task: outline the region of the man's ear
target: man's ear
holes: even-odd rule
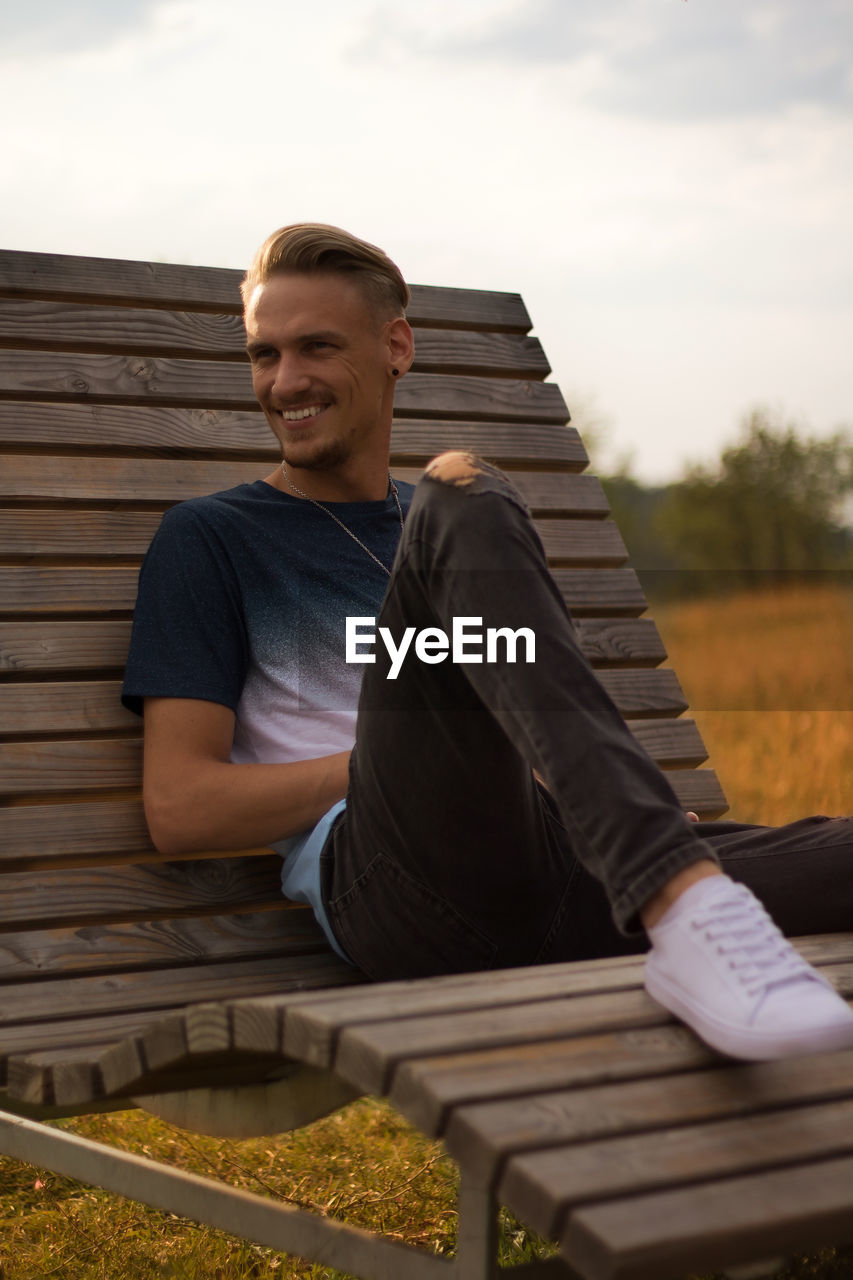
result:
[[[402,376],[409,370],[414,359],[414,337],[411,327],[403,317],[398,317],[389,322],[386,335],[388,347],[390,363],[393,369],[397,370],[397,376]]]

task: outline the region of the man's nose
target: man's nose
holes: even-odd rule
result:
[[[310,388],[310,378],[304,364],[297,354],[282,353],[276,365],[274,378],[271,390],[273,395],[283,402],[299,396]]]

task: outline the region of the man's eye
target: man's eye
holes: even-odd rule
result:
[[[329,349],[333,346],[331,343],[323,340],[313,340],[306,345],[308,350],[320,350]]]

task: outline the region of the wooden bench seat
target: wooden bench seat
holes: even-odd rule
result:
[[[261,849],[165,860],[150,845],[140,801],[141,725],[118,700],[140,561],[165,509],[180,500],[265,476],[276,463],[278,448],[253,398],[243,336],[236,271],[8,252],[0,255],[0,1062],[0,1084],[9,1113],[0,1118],[0,1149],[233,1230],[273,1247],[309,1253],[363,1275],[431,1275],[450,1264],[362,1239],[363,1233],[262,1204],[44,1126],[43,1119],[141,1101],[162,1114],[221,1133],[250,1132],[311,1102],[333,1105],[359,1092],[384,1093],[426,1133],[444,1138],[464,1173],[458,1276],[490,1276],[495,1195],[555,1240],[583,1275],[664,1276],[701,1263],[702,1225],[674,1244],[675,1218],[662,1220],[652,1248],[630,1206],[646,1197],[683,1195],[681,1170],[677,1133],[686,1125],[736,1126],[735,1117],[788,1113],[784,1141],[750,1150],[751,1122],[737,1129],[744,1153],[709,1165],[716,1206],[759,1167],[784,1180],[815,1160],[844,1161],[847,1148],[813,1114],[825,1092],[841,1099],[844,1054],[795,1069],[722,1066],[644,995],[635,959],[372,986],[334,956],[308,910],[281,898],[280,859]],[[582,646],[640,742],[668,773],[682,804],[709,818],[725,811],[725,801],[681,692],[646,604],[598,480],[584,473],[586,456],[519,296],[415,286],[411,311],[419,351],[413,373],[400,384],[392,443],[392,471],[414,480],[430,457],[448,447],[471,448],[506,469],[527,499],[560,589],[577,620]],[[744,1221],[734,1236],[720,1228],[721,1262],[784,1247],[789,1235]],[[806,944],[847,992],[853,955],[842,937]],[[838,1220],[791,1216],[805,1241]],[[657,1172],[648,1151],[673,1141],[673,1158]],[[606,1143],[629,1143],[609,1174]],[[815,1140],[797,1138],[798,1107]]]

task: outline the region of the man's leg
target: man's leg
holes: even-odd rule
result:
[[[479,619],[469,630],[528,628],[535,634],[535,662],[528,663],[522,637],[513,663],[501,644],[499,661],[487,663],[485,647],[471,646],[483,661],[426,663],[411,651],[392,680],[387,652],[377,639],[375,664],[365,667],[346,816],[333,834],[334,852],[325,889],[333,928],[355,961],[375,976],[419,971],[417,966],[478,967],[534,961],[561,913],[570,910],[577,858],[603,882],[620,925],[678,869],[711,856],[682,814],[666,781],[635,741],[585,660],[522,501],[502,473],[464,455],[450,454],[431,464],[414,497],[379,621],[399,643],[406,628],[438,628],[451,636],[455,618]],[[447,477],[447,462],[461,457],[473,471],[464,484]],[[555,799],[546,812],[531,767],[543,776]],[[446,957],[433,954],[442,931],[448,932]],[[369,916],[386,915],[381,927],[370,928]]]
[[[584,907],[584,885],[600,880],[620,931],[639,927],[641,912],[652,925],[687,883],[692,901],[703,892],[697,877],[716,876],[715,855],[682,813],[665,778],[636,743],[585,661],[522,501],[500,473],[465,454],[438,458],[417,490],[380,620],[398,644],[406,627],[438,627],[450,636],[454,618],[478,618],[475,629],[527,629],[535,634],[535,660],[428,664],[411,653],[394,681],[387,678],[390,664],[378,645],[376,666],[366,668],[347,815],[330,840],[325,889],[333,926],[353,958],[375,976],[558,958],[553,947],[558,935],[565,942]],[[548,815],[529,774],[532,765],[550,787],[556,814]],[[435,934],[444,934],[441,956],[426,944]]]

